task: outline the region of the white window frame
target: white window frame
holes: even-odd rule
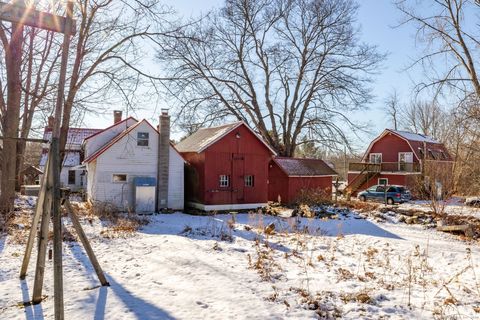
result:
[[[113,183],[124,184],[128,182],[128,174],[124,173],[116,173],[112,174],[112,181]],[[115,176],[123,176],[123,175],[125,176],[125,180],[123,181],[115,181]]]
[[[144,147],[148,147],[149,145],[149,132],[139,132],[141,131],[137,132],[137,146]],[[139,135],[142,134],[146,134],[147,138],[140,138]],[[139,145],[140,141],[146,141],[146,145]]]
[[[244,181],[245,185],[245,187],[254,187],[254,175],[245,175]]]
[[[381,164],[383,162],[383,158],[382,153],[370,153],[369,156],[369,163]],[[378,162],[373,162],[372,160],[372,156],[378,157],[379,156],[380,161]]]
[[[398,170],[401,171],[408,171],[406,170],[402,170],[402,164],[413,164],[414,162],[414,157],[413,152],[398,152]],[[411,161],[412,162],[402,161],[401,160],[401,156],[404,155],[410,155]]]
[[[380,182],[382,180],[386,180],[386,185],[388,186],[389,183],[388,178],[378,178],[377,182],[379,182],[376,184],[384,186],[382,185],[385,185]]]
[[[228,175],[219,175],[219,187],[224,188],[226,188],[230,186],[230,176]]]

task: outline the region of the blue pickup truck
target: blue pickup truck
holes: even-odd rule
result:
[[[411,200],[411,194],[409,190],[402,186],[390,185],[375,185],[363,191],[358,194],[358,198],[362,201],[372,200],[384,202],[386,200],[387,204],[391,205],[397,203],[402,203]]]

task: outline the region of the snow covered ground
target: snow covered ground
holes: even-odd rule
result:
[[[480,219],[480,207],[474,207],[465,205],[465,202],[460,200],[460,198],[454,197],[444,202],[439,202],[437,208],[447,214],[463,215],[467,216],[471,216]],[[424,201],[421,200],[417,201],[413,201],[401,204],[399,205],[403,209],[411,209],[423,211],[432,211],[432,207],[430,206],[429,201]]]
[[[478,319],[480,315],[480,249],[478,243],[466,243],[453,236],[417,225],[378,223],[351,215],[329,220],[288,219],[252,214],[238,214],[234,220],[231,215],[197,216],[176,213],[151,216],[149,225],[144,226],[134,237],[107,239],[99,234],[106,227],[99,221],[81,221],[111,285],[101,288],[91,265],[77,242],[65,243],[64,250],[65,319],[331,319]],[[44,293],[48,297],[39,305],[25,308],[21,303],[32,298],[35,250],[26,280],[21,282],[18,278],[24,246],[10,243],[9,237],[0,236],[0,319],[53,319],[53,300],[52,261],[47,261]],[[263,229],[273,221],[275,225],[275,234],[264,234]]]

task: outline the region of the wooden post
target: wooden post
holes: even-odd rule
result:
[[[46,183],[44,196],[45,198],[43,204],[41,226],[40,232],[36,267],[33,292],[32,303],[36,304],[42,301],[43,282],[45,266],[46,252],[48,240],[50,218],[50,214],[52,206],[52,191],[53,177],[51,173],[54,164],[49,160],[49,169],[46,173]],[[51,149],[49,155],[49,159],[53,158]]]
[[[48,176],[49,166],[50,161],[47,159],[44,175],[43,175],[35,209],[35,212],[33,217],[32,224],[29,234],[27,245],[22,264],[20,275],[20,279],[24,279],[26,275],[30,259],[34,241],[37,233],[38,224],[42,215],[43,211],[43,206],[45,201],[47,176]]]
[[[74,227],[91,262],[100,281],[103,286],[109,286],[109,284],[97,259],[85,234],[78,218],[74,210],[69,201],[68,196],[68,192],[65,198],[65,205],[68,212],[71,218]]]
[[[68,0],[66,11],[65,31],[62,52],[58,91],[55,110],[55,120],[52,135],[51,151],[52,161],[52,168],[51,172],[53,176],[53,203],[52,207],[53,211],[54,271],[54,291],[55,293],[54,300],[55,320],[64,320],[63,285],[63,279],[62,244],[63,239],[62,230],[60,206],[60,167],[61,169],[59,144],[60,136],[60,128],[64,98],[64,93],[68,60],[68,54],[70,43],[70,33],[73,23],[73,2]]]

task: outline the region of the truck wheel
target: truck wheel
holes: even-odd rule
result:
[[[367,201],[366,200],[366,197],[362,195],[362,196],[359,197],[359,200],[363,202]]]
[[[394,204],[394,200],[391,198],[387,198],[387,204],[389,205],[393,205]]]

